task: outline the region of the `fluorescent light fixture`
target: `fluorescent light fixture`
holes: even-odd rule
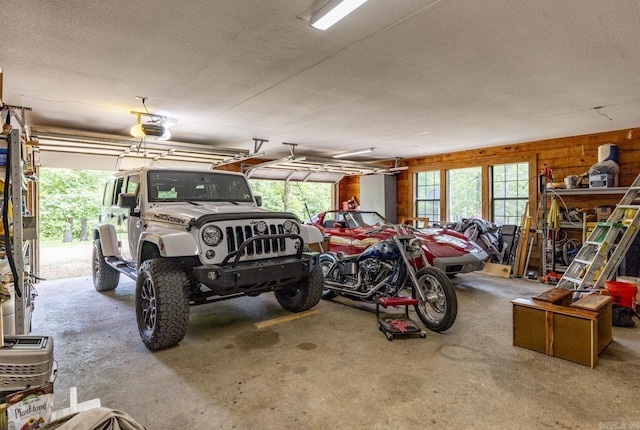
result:
[[[343,153],[338,153],[340,154],[333,155],[333,158],[342,158],[369,153],[373,152],[374,148],[365,148],[363,149],[355,150]]]
[[[332,26],[368,0],[332,0],[311,16],[310,23],[313,27],[321,30],[325,30]]]

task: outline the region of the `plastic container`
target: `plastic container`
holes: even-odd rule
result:
[[[609,281],[604,284],[606,288],[610,293],[614,303],[633,309],[635,309],[636,303],[637,285],[624,282],[613,281]]]

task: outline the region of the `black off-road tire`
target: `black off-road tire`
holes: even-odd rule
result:
[[[178,344],[185,336],[189,320],[189,281],[187,276],[172,259],[157,258],[145,261],[140,267],[137,280],[135,299],[137,324],[143,343],[151,350],[163,349]]]
[[[117,270],[110,266],[105,262],[103,253],[101,247],[101,241],[97,238],[93,244],[93,249],[92,256],[93,264],[92,271],[94,288],[99,292],[109,291],[113,290],[118,286],[120,274]]]
[[[418,300],[419,304],[414,307],[420,319],[427,328],[436,332],[443,332],[450,328],[454,323],[457,316],[457,297],[452,283],[445,273],[434,267],[425,267],[419,271],[416,275],[419,284],[424,294],[431,297],[431,301],[422,301],[421,296],[413,287],[412,296]]]
[[[274,294],[278,302],[284,309],[295,313],[304,311],[313,307],[319,302],[323,292],[324,284],[324,278],[322,274],[321,265],[317,265],[306,279],[302,280],[295,284],[290,285],[274,291]]]

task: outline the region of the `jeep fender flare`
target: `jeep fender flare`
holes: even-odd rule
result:
[[[146,242],[152,243],[157,246],[160,256],[165,257],[195,256],[199,253],[197,244],[193,236],[188,232],[174,232],[163,234],[162,235],[152,232],[143,232],[140,236],[139,241],[138,252],[141,252],[143,248],[143,244]]]
[[[103,223],[96,226],[94,239],[99,239],[100,241],[103,256],[108,257],[114,256],[118,256],[118,243],[116,230],[114,225],[106,223]]]

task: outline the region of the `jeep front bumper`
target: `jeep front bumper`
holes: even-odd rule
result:
[[[193,268],[193,273],[198,282],[202,283],[217,295],[228,295],[242,293],[250,295],[272,290],[284,285],[296,283],[308,277],[310,273],[318,263],[318,254],[304,254],[299,258],[295,256],[253,261],[222,265],[201,265]]]

